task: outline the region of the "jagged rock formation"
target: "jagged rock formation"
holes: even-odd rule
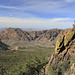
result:
[[[75,28],[71,28],[73,29],[68,29],[61,33],[58,38],[56,44],[55,53],[55,57],[52,58],[54,58],[53,63],[58,66],[55,67],[57,67],[56,70],[58,68],[59,64],[59,63],[64,65],[64,61],[65,62],[69,65],[73,64],[72,63],[73,58],[72,60],[73,56],[74,58],[75,52]],[[63,75],[65,75],[61,72],[57,74],[60,75],[58,74]],[[68,67],[67,64],[66,66]],[[73,74],[74,75],[74,71]],[[71,75],[70,73],[69,75]],[[51,64],[51,63],[50,62],[50,64]],[[75,67],[74,66],[74,68],[75,68]]]
[[[27,42],[36,41],[36,42],[41,41],[42,42],[47,41],[51,41],[55,39],[62,30],[60,29],[53,29],[49,30],[35,31],[22,31],[21,29],[17,28],[8,28],[8,29],[0,33],[0,37],[2,41],[2,42],[6,43],[8,41],[14,42],[17,41],[23,41]]]
[[[59,35],[59,38],[58,38],[56,43],[55,54],[58,54],[64,50],[65,50],[66,47],[70,45],[69,44],[75,37],[75,28],[71,29],[68,29],[63,32]]]
[[[47,75],[75,75],[75,66],[72,64],[72,59],[73,60],[75,61],[73,58],[74,58],[75,52],[75,28],[71,28],[73,29],[68,29],[62,32],[61,33],[58,38],[56,43],[55,54],[52,54],[51,58],[48,64],[44,66],[45,67],[41,69],[45,70],[44,73],[44,74],[43,73],[39,75],[42,75],[46,74]],[[54,71],[56,72],[52,74],[51,74],[52,68],[53,70]],[[68,72],[67,69],[68,68],[71,66],[72,68],[70,68]],[[49,69],[50,67],[51,71],[47,69]],[[52,67],[51,66],[51,65],[55,65]],[[72,67],[72,65],[74,66]],[[74,71],[72,71],[73,69]]]

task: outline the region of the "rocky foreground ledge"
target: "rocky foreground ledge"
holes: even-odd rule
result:
[[[40,74],[38,75],[75,75],[75,27],[71,29],[66,29],[65,31],[61,32],[61,33],[58,38],[56,44],[55,53],[53,54],[52,55],[50,60],[49,63],[42,68]]]

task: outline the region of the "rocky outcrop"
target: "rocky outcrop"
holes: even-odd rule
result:
[[[46,75],[75,75],[75,63],[72,63],[73,59],[75,61],[73,58],[74,58],[75,52],[75,28],[71,28],[73,29],[67,29],[60,33],[59,37],[58,38],[56,43],[55,54],[52,55],[50,60],[49,60],[48,64],[44,66],[45,67],[41,69],[46,70],[44,71]],[[50,72],[48,69],[50,68],[48,67],[52,68]],[[70,68],[67,72],[67,70],[70,66]],[[55,65],[53,66],[51,67],[51,65]],[[50,73],[55,72],[52,74]]]
[[[72,28],[72,29],[68,29],[63,32],[62,31],[57,40],[57,42],[56,41],[55,56],[53,61],[52,64],[56,65],[56,69],[55,70],[58,71],[59,67],[58,67],[61,64],[63,66],[66,64],[66,66],[65,65],[66,69],[65,69],[65,72],[67,70],[68,66],[69,66],[74,64],[72,64],[72,60],[73,60],[72,58],[74,58],[74,55],[75,55],[75,28]],[[60,72],[59,71],[57,75],[65,75],[63,74],[63,69]],[[71,74],[66,74],[66,75],[71,75]],[[73,67],[75,71],[75,67]],[[73,74],[74,74],[74,71]],[[60,66],[61,67],[61,66]],[[66,66],[67,66],[67,67]]]
[[[75,28],[71,29],[68,29],[63,32],[59,35],[59,38],[58,38],[56,43],[55,54],[58,54],[66,49],[69,45],[71,41],[75,39]]]

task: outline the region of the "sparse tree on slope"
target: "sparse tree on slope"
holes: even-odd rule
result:
[[[73,26],[74,28],[75,26],[75,20]]]

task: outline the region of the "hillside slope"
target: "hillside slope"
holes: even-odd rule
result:
[[[12,43],[14,42],[15,44],[16,41],[21,43],[22,42],[26,42],[24,43],[31,42],[35,42],[33,41],[38,42],[43,42],[41,43],[45,42],[45,43],[50,41],[55,40],[58,35],[62,30],[60,29],[53,29],[49,30],[35,31],[22,31],[21,29],[17,28],[8,28],[8,29],[0,33],[0,37],[2,41],[3,42],[7,44],[8,41],[10,45]]]
[[[8,48],[9,46],[5,44],[0,41],[0,50],[8,50]]]
[[[71,28],[73,29],[68,29],[63,32],[62,31],[58,38],[56,44],[55,53],[52,55],[50,60],[47,65],[43,67],[44,74],[43,72],[43,74],[41,73],[40,75],[46,74],[49,75],[75,75],[75,28]]]

